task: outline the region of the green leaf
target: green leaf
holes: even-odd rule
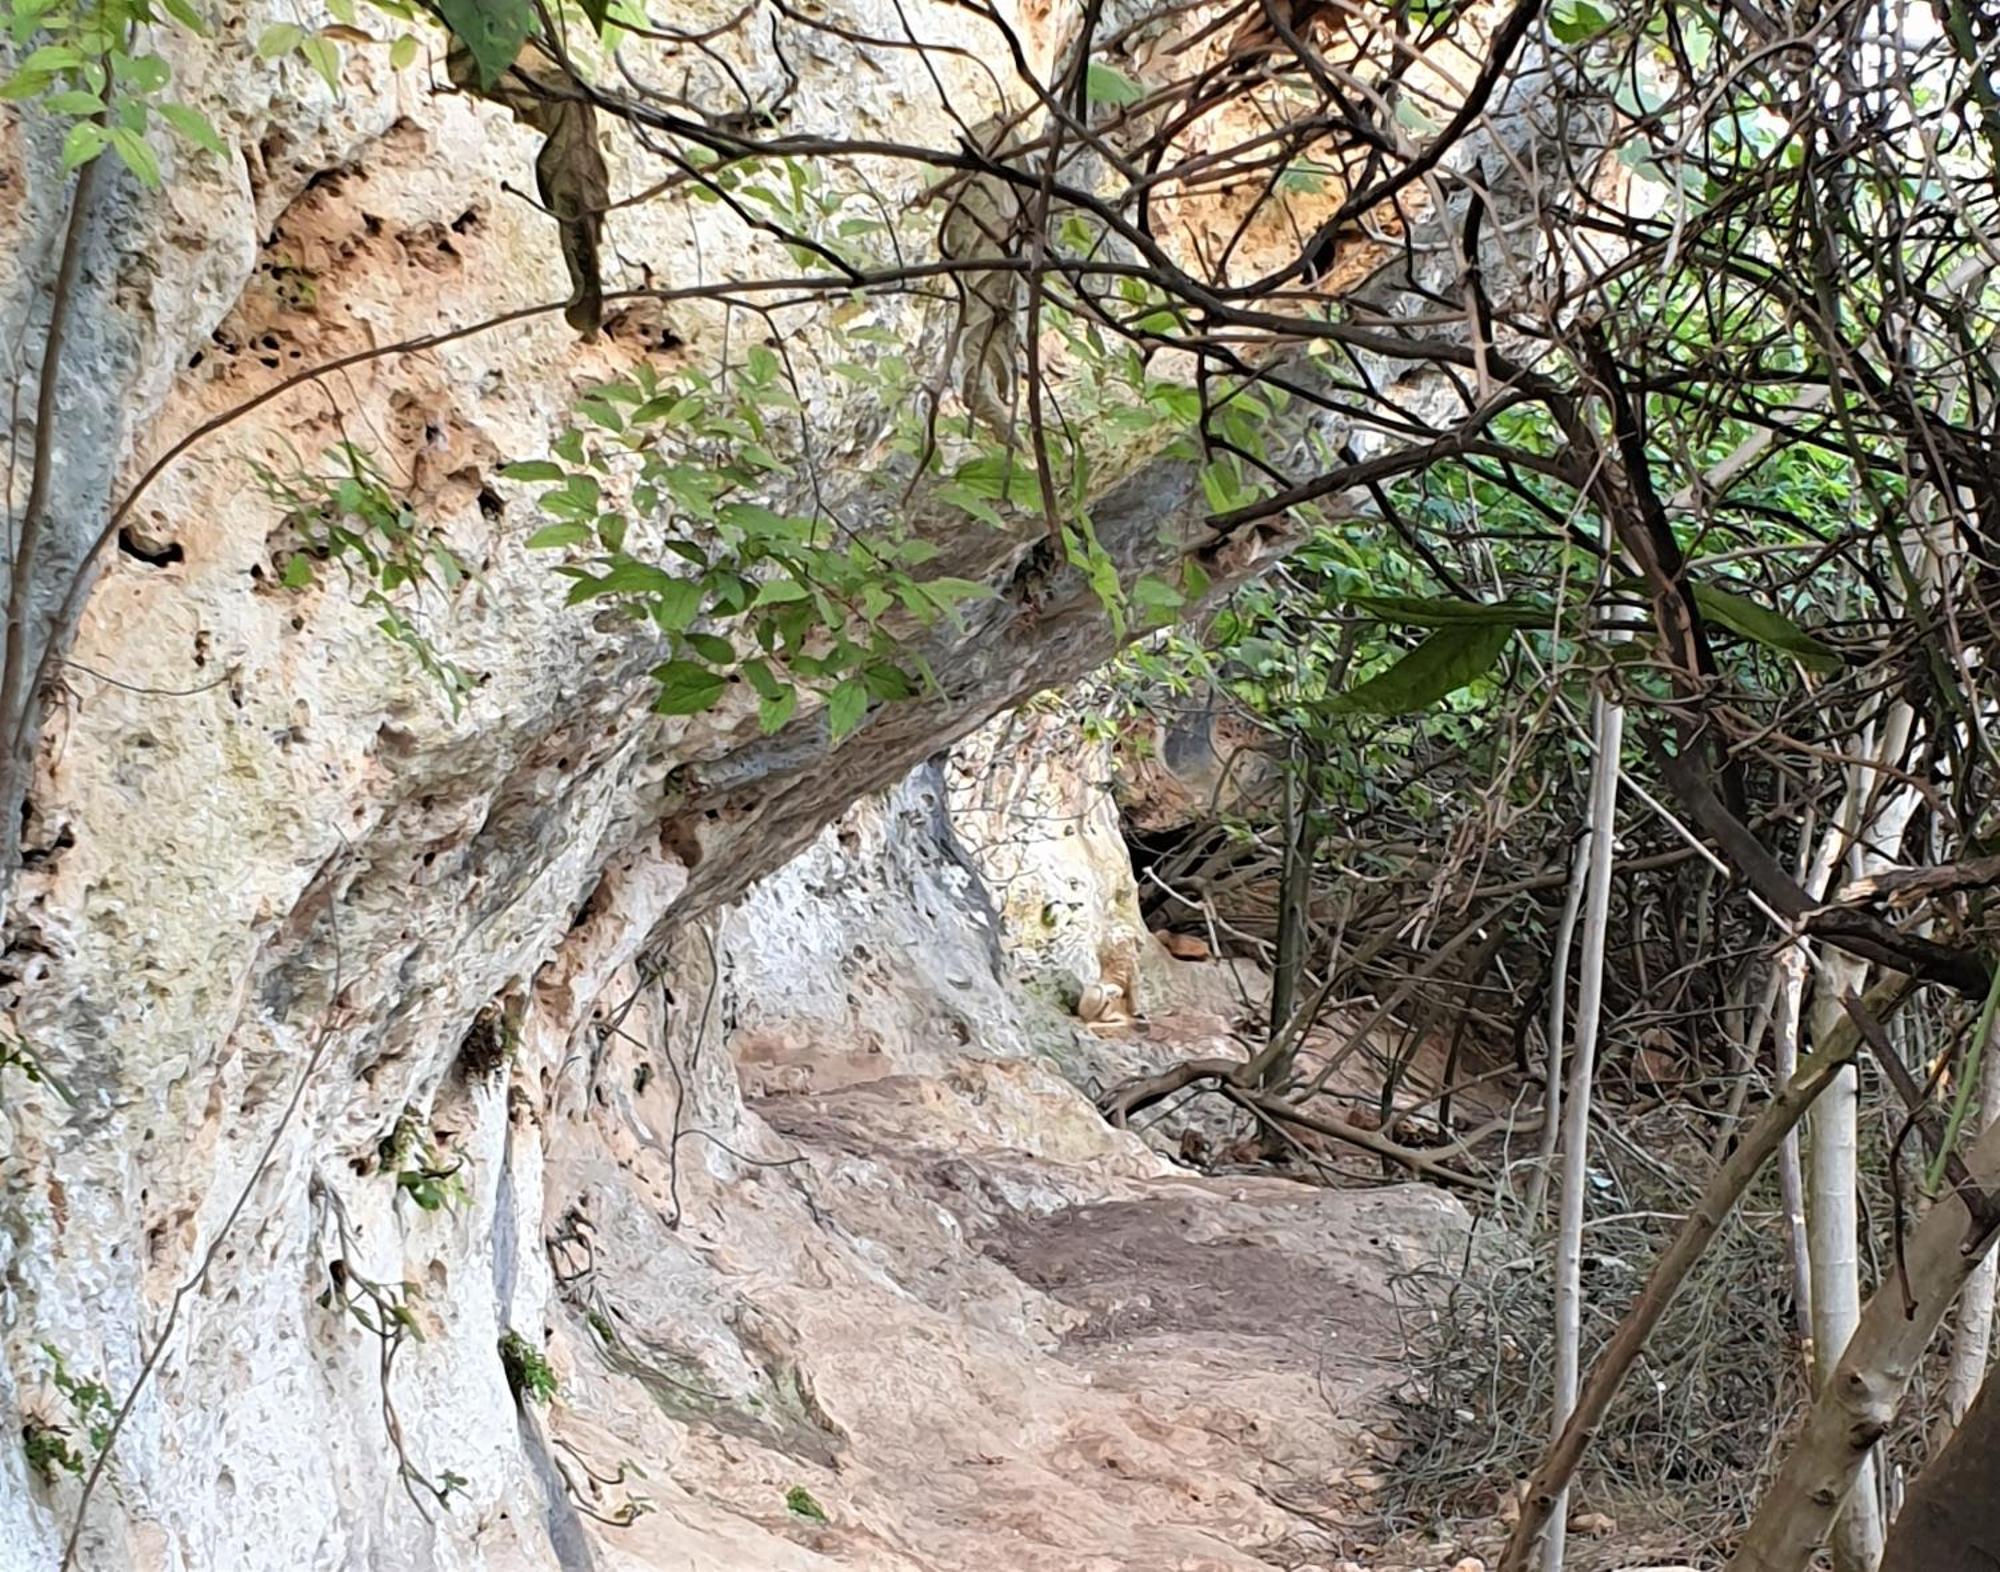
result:
[[[741,531],[747,538],[759,539],[802,540],[810,533],[813,521],[800,517],[781,515],[766,507],[748,503],[728,503],[718,510],[719,521],[724,525]]]
[[[716,496],[726,483],[717,475],[686,465],[675,465],[664,472],[660,478],[668,491],[688,512],[700,517],[712,516]]]
[[[659,591],[651,607],[655,623],[668,633],[683,633],[700,613],[704,593],[699,583],[690,579],[678,579]]]
[[[305,36],[304,28],[288,23],[278,23],[265,28],[258,38],[255,48],[259,58],[276,59],[288,54],[297,48]]]
[[[741,665],[744,678],[756,691],[757,698],[776,698],[787,689],[783,679],[761,660],[747,660]]]
[[[419,41],[415,35],[405,34],[395,39],[391,47],[389,58],[392,68],[399,70],[406,68],[416,60],[420,47]]]
[[[84,56],[76,49],[67,45],[44,45],[34,50],[18,64],[17,71],[22,76],[49,76],[62,71],[76,69],[84,65]]]
[[[718,635],[702,633],[691,633],[686,635],[686,644],[705,660],[721,666],[735,662],[737,652],[729,640]]]
[[[859,724],[866,712],[869,697],[865,685],[858,679],[848,678],[836,685],[829,695],[827,703],[828,722],[832,739],[837,741],[853,731]]]
[[[65,137],[61,152],[61,164],[65,171],[73,169],[99,155],[108,144],[109,135],[105,128],[95,122],[85,121],[73,125]]]
[[[103,100],[98,94],[80,89],[73,89],[51,94],[43,100],[43,106],[52,112],[68,116],[87,116],[102,113],[105,107]]]
[[[612,566],[599,582],[601,593],[662,593],[682,582],[654,565],[633,561],[623,561]]]
[[[164,8],[171,16],[197,35],[206,36],[208,32],[207,22],[188,0],[162,0]]]
[[[562,467],[550,461],[521,461],[502,466],[497,473],[504,479],[527,482],[553,482],[565,480],[566,473]]]
[[[670,392],[647,400],[634,410],[630,418],[632,424],[649,424],[661,422],[671,425],[683,424],[701,411],[704,402],[699,395],[692,394],[677,396]]]
[[[171,80],[171,69],[165,61],[156,55],[129,56],[114,52],[111,57],[113,75],[116,80],[142,94],[158,91]]]
[[[767,663],[760,659],[753,659],[742,666],[742,674],[762,699],[774,700],[789,689],[773,672]]]
[[[174,130],[201,149],[218,157],[227,156],[227,147],[206,116],[188,105],[177,103],[163,103],[157,106],[160,114]]]
[[[17,101],[32,98],[44,91],[52,79],[49,74],[18,71],[0,81],[0,102]]]
[[[883,662],[865,668],[861,680],[870,697],[886,702],[893,702],[911,697],[915,691],[908,674],[898,667]]]
[[[1204,465],[1199,477],[1211,513],[1221,514],[1233,511],[1240,499],[1236,473],[1226,461],[1217,460]]]
[[[464,44],[473,57],[482,87],[489,87],[511,67],[535,25],[534,0],[437,0],[437,9],[451,32]]]
[[[710,709],[720,700],[727,686],[725,679],[719,674],[695,662],[676,660],[665,663],[652,672],[659,690],[652,709],[663,715],[691,715]]]
[[[1568,44],[1586,43],[1608,31],[1612,25],[1612,19],[1587,0],[1567,0],[1553,10],[1549,18],[1551,31],[1559,41]]]
[[[578,400],[575,406],[578,412],[597,425],[614,433],[623,433],[625,424],[623,418],[611,404],[600,398],[586,398]]]
[[[957,488],[974,496],[1006,501],[1023,509],[1039,509],[1040,493],[1032,462],[1009,452],[987,453],[962,465],[952,478]]]
[[[304,589],[313,583],[315,575],[312,560],[303,553],[293,553],[288,559],[282,571],[281,580],[283,587],[293,590]]]
[[[570,474],[561,495],[571,506],[581,511],[594,515],[601,500],[602,490],[598,481],[591,474]],[[545,506],[551,499],[551,494],[545,494],[542,500]]]
[[[791,687],[783,687],[778,691],[759,700],[759,721],[762,732],[767,735],[781,729],[791,718],[797,709],[797,691]]]
[[[559,523],[546,526],[532,534],[526,542],[526,549],[535,550],[565,548],[586,543],[592,539],[593,532],[588,526],[578,523]]]
[[[1086,75],[1086,95],[1091,103],[1114,105],[1126,105],[1142,99],[1146,90],[1137,82],[1112,67],[1101,62],[1092,62],[1088,67]]]
[[[1348,596],[1349,603],[1384,622],[1396,625],[1435,628],[1451,626],[1495,626],[1511,628],[1546,627],[1550,621],[1550,609],[1524,602],[1508,601],[1489,603],[1417,596],[1357,594]]]
[[[989,586],[980,582],[963,578],[946,576],[922,581],[916,586],[925,598],[940,609],[949,611],[962,601],[989,598],[993,592]]]
[[[300,53],[312,65],[331,91],[339,92],[341,71],[341,58],[339,48],[328,39],[317,35],[304,38],[299,45]]]
[[[1180,591],[1155,575],[1147,574],[1140,577],[1134,584],[1131,592],[1134,602],[1144,608],[1166,612],[1177,611],[1184,603],[1184,598]]]
[[[718,567],[705,578],[711,597],[713,610],[718,614],[729,615],[744,611],[754,599],[757,586],[725,568]]]
[[[1383,715],[1400,715],[1420,712],[1480,677],[1493,667],[1513,635],[1510,626],[1489,624],[1456,624],[1441,628],[1389,668],[1334,699],[1332,707],[1336,713],[1362,712]]]
[[[1838,669],[1842,663],[1839,653],[1812,636],[1789,619],[1750,598],[1706,584],[1694,584],[1691,590],[1696,607],[1705,618],[1761,645],[1791,657],[1818,674]]]
[[[958,508],[974,518],[996,529],[1005,529],[1005,522],[997,511],[975,491],[963,486],[952,484],[940,488],[938,495],[940,500]]]

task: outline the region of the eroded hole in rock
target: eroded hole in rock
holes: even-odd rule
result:
[[[32,868],[47,867],[58,859],[62,853],[77,844],[74,832],[65,822],[57,827],[52,837],[40,842],[29,842],[25,836],[21,856],[22,866]]]
[[[117,538],[118,548],[123,554],[152,567],[165,567],[185,560],[185,553],[178,540],[152,535],[146,527],[129,523],[119,530]]]

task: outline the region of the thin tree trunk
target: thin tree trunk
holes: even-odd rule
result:
[[[2000,1280],[2000,1257],[1989,1252],[1968,1279],[1957,1305],[1942,1399],[1944,1414],[1933,1441],[1941,1447],[1965,1418],[1986,1383],[1995,1314],[1996,1280]],[[2000,1119],[2000,1031],[1990,1031],[1981,1067],[1978,1123],[1985,1126]],[[1989,1476],[1988,1490],[2000,1495],[2000,1477]],[[2000,1403],[1996,1403],[1992,1421],[2000,1439]],[[2000,1472],[2000,1452],[1995,1452],[1992,1467]]]
[[[1810,1167],[1807,1199],[1808,1253],[1811,1270],[1815,1390],[1820,1387],[1843,1353],[1861,1315],[1859,1183],[1859,1071],[1850,1065],[1815,1105],[1807,1126]],[[1855,765],[1807,889],[1822,899],[1838,868],[1853,877],[1882,867],[1899,846],[1918,799],[1912,791],[1897,792],[1883,801],[1881,766],[1899,762],[1907,751],[1915,719],[1911,706],[1898,700],[1889,707],[1878,741],[1871,724],[1860,752],[1876,763]],[[1836,1572],[1875,1572],[1881,1559],[1885,1530],[1884,1500],[1874,1458],[1862,1462],[1852,1491],[1837,1516],[1830,1549]],[[1819,958],[1812,1014],[1814,1041],[1843,1022],[1842,997],[1863,991],[1868,963],[1841,951],[1828,949]]]
[[[1823,1387],[1861,1318],[1859,1238],[1859,1069],[1851,1064],[1836,1076],[1808,1116],[1807,1214],[1816,1387]],[[1875,1465],[1864,1460],[1847,1503],[1837,1518],[1832,1547],[1836,1572],[1874,1572],[1882,1555],[1883,1521]],[[1820,959],[1812,1018],[1815,1044],[1835,1028],[1843,1015],[1838,1001],[1846,992],[1861,993],[1868,964],[1831,949]]]
[[[1604,961],[1615,850],[1615,825],[1624,713],[1622,707],[1601,694],[1595,704],[1587,879],[1583,909],[1576,1032],[1570,1058],[1563,1136],[1563,1157],[1555,1267],[1555,1383],[1552,1436],[1559,1437],[1576,1404],[1579,1378],[1581,1329],[1581,1256],[1585,1206],[1588,1190],[1588,1148],[1592,1081],[1603,993]],[[1543,1548],[1542,1572],[1561,1572],[1566,1549],[1567,1485],[1557,1495]]]
[[[1555,1158],[1562,1111],[1563,1046],[1567,1029],[1567,1006],[1570,958],[1590,864],[1590,844],[1587,838],[1576,845],[1555,942],[1545,1036],[1545,1104],[1538,1156],[1524,1203],[1529,1227],[1538,1227]]]
[[[1777,1160],[1782,1209],[1794,1288],[1794,1317],[1802,1359],[1808,1372],[1813,1368],[1814,1330],[1811,1265],[1807,1242],[1802,1155],[1798,1132],[1794,1130],[1784,1138]],[[1807,958],[1803,946],[1795,943],[1780,956],[1776,966],[1780,981],[1772,1028],[1775,1069],[1781,1085],[1795,1075],[1800,1061],[1799,1039]]]
[[[1279,1038],[1289,1025],[1296,1002],[1306,940],[1306,911],[1310,897],[1310,860],[1306,845],[1304,788],[1299,776],[1300,762],[1295,755],[1285,763],[1282,782],[1281,849],[1275,963],[1273,967],[1268,1029],[1271,1040]],[[1266,1070],[1262,1085],[1268,1089],[1289,1074],[1289,1059],[1274,1061]]]
[[[1918,1475],[1889,1533],[1882,1572],[1990,1572],[2000,1565],[2000,1381],[1986,1380],[1946,1445]]]
[[[1733,1082],[1726,1107],[1711,1148],[1711,1160],[1719,1164],[1725,1159],[1737,1132],[1748,1097],[1760,1046],[1771,1027],[1782,982],[1782,972],[1774,965],[1765,976],[1756,1008],[1745,1029],[1731,1041]],[[1796,1068],[1796,1046],[1794,1042],[1792,1067]]]
[[[1903,1247],[1902,1263],[1907,1275],[1908,1306],[1901,1273],[1892,1272],[1868,1303],[1843,1354],[1833,1366],[1799,1438],[1732,1561],[1727,1572],[1804,1572],[1880,1439],[1893,1422],[1906,1389],[1942,1319],[1993,1242],[1992,1230],[1972,1219],[1964,1199],[1954,1190],[1935,1203]],[[1963,1158],[1973,1182],[1991,1196],[2000,1180],[2000,1123],[1990,1124]],[[1919,1572],[1944,1572],[1947,1567],[1985,1564],[1950,1560],[1925,1565]]]
[[[1862,1044],[1851,1020],[1823,1041],[1747,1127],[1740,1142],[1712,1178],[1659,1259],[1594,1366],[1568,1423],[1531,1477],[1520,1515],[1503,1553],[1498,1572],[1525,1572],[1543,1529],[1626,1375],[1691,1271],[1758,1172],[1771,1159],[1839,1069],[1848,1063]],[[1877,1020],[1890,1017],[1915,986],[1900,974],[1877,985],[1862,1003]]]
[[[1794,1286],[1794,1311],[1802,1361],[1809,1376],[1815,1365],[1815,1325],[1812,1272],[1808,1240],[1802,1146],[1798,1131],[1788,1134],[1778,1158],[1780,1193]],[[1795,1073],[1799,1062],[1806,982],[1810,968],[1810,955],[1804,943],[1794,940],[1778,956],[1779,991],[1773,1018],[1774,1065],[1782,1083]],[[1809,818],[1799,844],[1798,883],[1816,900],[1823,897],[1838,850],[1839,819],[1820,839],[1815,851]]]

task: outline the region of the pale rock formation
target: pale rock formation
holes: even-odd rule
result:
[[[464,1203],[430,1214],[410,1204],[361,1138],[301,1134],[253,1197],[235,1248],[188,1302],[185,1341],[167,1358],[99,1503],[88,1565],[973,1568],[1241,1567],[1361,1503],[1329,1483],[1372,1448],[1399,1336],[1392,1276],[1447,1259],[1466,1223],[1457,1203],[1427,1190],[1327,1193],[1273,1181],[1195,1182],[1104,1122],[1054,1069],[1065,1030],[997,966],[990,906],[966,875],[928,769],[880,802],[865,803],[713,924],[652,941],[683,876],[658,852],[620,857],[518,996],[509,1057],[496,1072],[451,1064],[455,1042],[415,1051],[433,1071],[411,1100],[431,1150],[458,1163]],[[382,1422],[378,1340],[317,1298],[343,1250],[349,1270],[411,1291],[426,1336],[398,1357],[388,1388],[413,1467],[466,1480],[456,1504],[427,1525],[400,1485]],[[33,1404],[50,1405],[29,1337],[46,1337],[82,1368],[125,1335],[92,1299],[42,1290],[12,1343]],[[20,1566],[43,1565],[77,1488],[16,1481]],[[495,1347],[509,1329],[544,1351],[562,1387],[553,1406],[515,1405]],[[244,1168],[265,1125],[224,1109],[207,1141]],[[72,1217],[53,1242],[75,1253],[87,1229],[114,1259],[127,1237],[120,1223]],[[367,1100],[348,1065],[327,1065],[326,1104]],[[796,1487],[825,1509],[824,1525],[785,1506]]]

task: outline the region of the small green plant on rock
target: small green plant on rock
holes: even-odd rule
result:
[[[401,1168],[406,1159],[420,1149],[421,1124],[414,1106],[406,1105],[389,1131],[378,1143],[377,1156],[384,1171]]]
[[[30,1415],[22,1425],[22,1445],[27,1462],[47,1484],[53,1484],[59,1472],[81,1477],[92,1459],[109,1445],[117,1409],[109,1390],[99,1380],[79,1378],[72,1373],[61,1351],[46,1341],[40,1347],[52,1366],[50,1379],[68,1407],[71,1425],[67,1427]],[[86,1445],[79,1447],[71,1439],[80,1433]]]
[[[378,1156],[384,1171],[395,1171],[399,1190],[425,1211],[458,1210],[467,1203],[468,1193],[459,1173],[461,1162],[454,1160],[447,1166],[424,1135],[422,1123],[413,1107],[406,1106],[387,1136],[378,1145]]]
[[[802,1485],[795,1485],[786,1492],[786,1508],[793,1514],[821,1524],[831,1521],[824,1509],[808,1489]]]
[[[346,1315],[378,1341],[380,1348],[377,1366],[383,1423],[406,1494],[428,1522],[431,1503],[447,1508],[468,1483],[466,1477],[446,1468],[433,1477],[420,1468],[412,1458],[392,1391],[394,1361],[407,1341],[424,1342],[424,1333],[416,1308],[422,1292],[416,1282],[384,1282],[371,1279],[354,1264],[358,1254],[345,1207],[338,1195],[315,1176],[308,1191],[334,1230],[335,1247],[326,1261],[327,1287],[316,1300],[323,1309]]]
[[[378,461],[350,442],[328,450],[326,472],[315,472],[296,462],[287,472],[253,463],[253,472],[268,497],[282,510],[281,532],[291,544],[278,568],[278,582],[286,591],[301,592],[316,585],[320,563],[339,562],[351,582],[366,586],[361,603],[378,613],[377,627],[385,637],[407,649],[425,673],[444,690],[455,716],[474,685],[471,675],[443,656],[408,613],[405,591],[416,594],[429,585],[448,595],[467,578],[467,569],[438,530],[422,520],[407,499],[396,495]]]
[[[428,1165],[400,1170],[397,1176],[399,1189],[427,1213],[448,1209],[458,1211],[467,1203],[468,1195],[463,1181],[458,1175],[458,1165],[447,1168]]]
[[[509,1386],[518,1401],[530,1401],[548,1404],[559,1391],[559,1383],[545,1356],[518,1333],[509,1331],[499,1339],[498,1349]]]
[[[67,1432],[58,1426],[30,1417],[22,1425],[22,1445],[27,1462],[46,1484],[53,1485],[59,1473],[67,1473],[80,1478],[85,1473],[86,1459],[70,1443]]]
[[[53,1367],[51,1380],[68,1404],[76,1423],[82,1427],[93,1452],[102,1451],[109,1441],[116,1408],[110,1392],[102,1383],[92,1379],[79,1379],[70,1372],[60,1351],[46,1341],[42,1346]]]
[[[0,1032],[0,1073],[14,1071],[31,1084],[46,1086],[66,1103],[74,1103],[74,1096],[65,1085],[48,1071],[37,1053],[22,1039]]]

